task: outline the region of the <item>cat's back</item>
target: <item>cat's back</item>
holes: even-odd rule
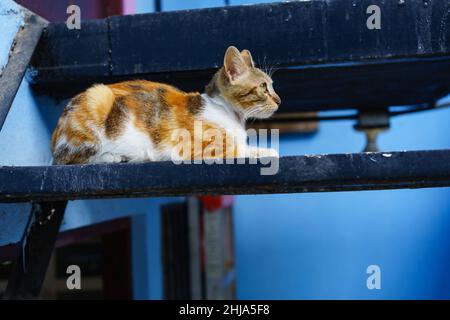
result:
[[[136,115],[140,111],[158,108],[163,109],[165,108],[180,112],[184,109],[192,109],[192,105],[196,102],[201,99],[199,93],[188,93],[166,84],[143,80],[135,80],[106,85],[102,84],[97,84],[93,86],[71,99],[65,108],[61,116],[60,120],[70,117],[76,122],[80,124],[86,121],[94,122],[94,124],[101,125],[105,123],[110,115],[117,105]]]

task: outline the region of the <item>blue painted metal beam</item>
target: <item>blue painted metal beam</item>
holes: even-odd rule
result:
[[[23,167],[0,167],[0,202],[45,201],[98,198],[127,197],[182,196],[209,194],[252,194],[317,192],[388,189],[434,187],[450,186],[450,150],[434,150],[385,153],[365,153],[283,157],[279,159],[279,171],[274,175],[261,175],[261,169],[270,165],[260,164],[186,164],[176,165],[171,162],[155,162],[135,164],[117,164]]]
[[[2,37],[0,47],[0,131],[11,106],[24,76],[26,70],[39,40],[42,32],[47,23],[45,20],[18,5],[14,2],[10,0],[3,0],[0,4],[0,27],[2,30]]]
[[[17,259],[15,260],[3,298],[6,299],[37,299],[39,295],[46,273],[64,214],[67,201],[59,202],[33,203],[31,215],[34,219],[31,224],[24,237],[25,241]]]

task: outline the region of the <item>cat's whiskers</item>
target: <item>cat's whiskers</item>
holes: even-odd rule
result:
[[[272,78],[274,73],[280,69],[280,68],[277,67],[275,63],[271,66],[270,66],[267,74]]]
[[[258,114],[260,112],[259,108],[254,108],[250,109],[250,110],[246,112],[245,117],[246,119],[250,119],[254,118],[254,115]]]

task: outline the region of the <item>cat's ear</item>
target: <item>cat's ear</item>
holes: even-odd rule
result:
[[[241,55],[243,58],[248,67],[253,68],[255,66],[253,61],[252,56],[249,50],[245,49],[242,52],[241,50]]]
[[[224,68],[227,75],[231,83],[235,82],[238,79],[244,75],[249,71],[249,67],[247,65],[238,49],[234,46],[230,46],[227,50],[225,54],[224,61]]]

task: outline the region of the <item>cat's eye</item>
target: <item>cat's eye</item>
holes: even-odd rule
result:
[[[265,90],[264,91],[266,94],[268,91],[267,83],[265,82],[264,82],[260,84],[260,87]]]

